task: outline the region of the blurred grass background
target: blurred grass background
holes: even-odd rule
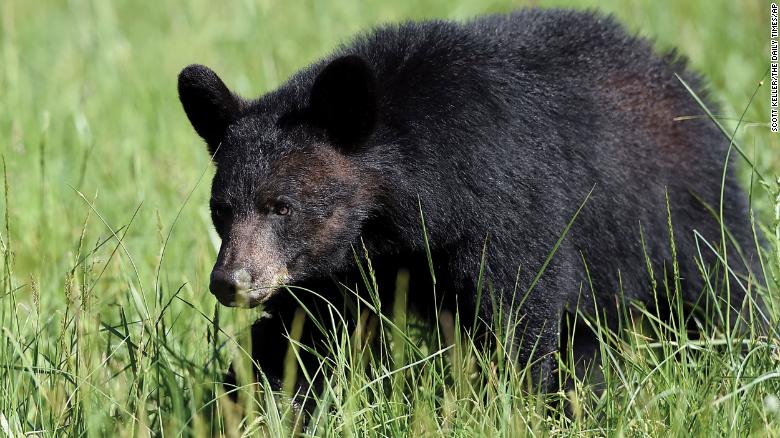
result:
[[[127,360],[106,360],[119,341],[100,323],[141,320],[155,313],[168,321],[167,342],[172,350],[203,367],[208,356],[209,322],[200,314],[213,315],[215,302],[206,287],[218,243],[210,224],[207,204],[210,169],[205,147],[193,132],[176,98],[176,76],[183,66],[196,62],[211,66],[233,90],[251,98],[278,87],[290,74],[327,53],[355,33],[385,22],[426,18],[460,19],[527,6],[593,8],[614,14],[632,30],[654,39],[659,49],[677,48],[708,81],[711,96],[722,106],[718,113],[732,129],[768,68],[769,34],[769,2],[760,1],[478,1],[424,0],[391,2],[378,0],[292,1],[249,0],[230,2],[190,1],[186,2],[69,0],[36,1],[2,0],[0,4],[0,145],[6,173],[7,197],[0,203],[8,220],[0,234],[6,251],[2,321],[7,342],[0,353],[6,367],[19,366],[45,352],[52,367],[85,366],[78,372],[97,380],[106,397],[93,395],[94,407],[109,398],[115,405],[134,406],[126,372]],[[17,411],[19,425],[66,424],[70,405],[54,406],[56,378],[40,388],[6,368],[0,376],[0,411],[8,418]],[[771,180],[780,175],[780,144],[768,131],[769,91],[767,82],[748,111],[737,137],[744,149],[754,155],[758,169]],[[70,359],[61,341],[80,311],[84,313],[79,333],[89,357]],[[771,191],[753,197],[764,227],[774,226],[773,195]],[[165,239],[183,203],[205,170],[206,174],[195,189],[167,243],[157,289],[156,277]],[[115,231],[126,225],[122,249],[113,240],[90,254],[88,250],[111,237],[107,224]],[[107,407],[80,424],[109,422],[113,411]],[[141,324],[129,324],[127,339],[145,342]],[[228,332],[237,327],[231,318],[244,311],[223,312]],[[169,307],[163,306],[181,285],[178,297]],[[41,401],[20,409],[35,393]],[[746,181],[750,171],[743,166],[741,172]]]

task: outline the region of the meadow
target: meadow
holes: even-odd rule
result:
[[[571,390],[547,394],[528,393],[524,375],[494,352],[478,352],[464,333],[452,332],[452,339],[439,339],[401,308],[374,321],[383,346],[379,354],[339,330],[332,333],[330,354],[322,371],[330,381],[321,393],[310,394],[317,407],[305,422],[285,394],[273,394],[266,385],[243,385],[234,404],[218,382],[232,360],[246,366],[247,328],[259,311],[221,308],[208,291],[208,276],[219,245],[208,211],[209,180],[213,170],[204,146],[191,129],[175,92],[179,69],[193,62],[209,65],[239,94],[255,97],[276,87],[292,73],[323,55],[355,33],[384,22],[431,17],[457,19],[528,6],[592,7],[615,15],[632,30],[653,39],[659,51],[676,47],[707,80],[715,117],[753,163],[737,158],[739,177],[751,195],[756,235],[761,239],[766,288],[747,281],[775,304],[780,286],[780,136],[769,131],[769,2],[759,1],[516,1],[382,0],[189,2],[68,0],[4,0],[0,2],[0,180],[0,433],[12,436],[288,436],[294,434],[342,436],[780,436],[780,341],[776,336],[780,312],[769,305],[767,329],[759,323],[738,334],[716,329],[692,336],[676,323],[659,321],[649,311],[641,328],[627,320],[620,333],[608,333],[593,324],[602,341],[603,391],[594,391],[587,381],[576,381]],[[659,293],[674,291],[675,280],[656,273]],[[562,381],[570,354],[560,356]],[[287,361],[295,368],[294,347]]]

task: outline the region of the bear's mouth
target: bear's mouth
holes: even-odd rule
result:
[[[248,308],[253,308],[258,306],[264,304],[277,295],[282,289],[283,285],[276,286],[261,287],[249,289],[244,291],[237,291],[233,294],[225,295],[214,295],[221,304],[229,307]]]
[[[231,294],[214,294],[217,299],[221,304],[229,307],[248,308],[253,308],[265,303],[276,295],[281,289],[281,285],[277,286],[257,287],[244,290],[238,290]]]

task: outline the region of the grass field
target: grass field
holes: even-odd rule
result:
[[[746,188],[751,187],[757,232],[766,240],[764,263],[770,296],[780,289],[780,137],[769,132],[769,88],[766,82],[749,103],[761,80],[768,80],[769,3],[761,1],[518,1],[382,0],[190,2],[66,0],[37,1],[0,0],[0,149],[4,187],[0,203],[0,324],[0,434],[51,436],[289,435],[298,432],[315,435],[580,436],[662,436],[780,436],[780,339],[750,331],[744,337],[718,331],[691,338],[673,325],[650,320],[642,330],[629,324],[618,337],[603,333],[604,393],[595,393],[582,381],[570,392],[541,395],[527,394],[521,373],[487,353],[469,351],[469,341],[441,347],[400,310],[383,321],[386,353],[394,358],[392,369],[338,331],[334,335],[327,371],[330,381],[311,419],[303,429],[286,397],[249,386],[241,390],[238,405],[227,400],[216,382],[233,359],[244,360],[245,329],[257,311],[219,308],[208,290],[208,276],[219,243],[210,223],[208,207],[209,158],[181,110],[176,93],[176,76],[182,67],[194,61],[212,66],[239,94],[254,96],[274,88],[293,72],[323,55],[353,33],[382,22],[424,17],[459,18],[531,5],[581,7],[585,2],[615,14],[633,30],[654,38],[659,49],[677,47],[710,82],[711,96],[722,105],[716,114],[753,161],[765,184],[741,161],[740,174]],[[774,327],[780,314],[769,312]]]

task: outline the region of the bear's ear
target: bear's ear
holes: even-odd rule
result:
[[[316,77],[310,96],[310,108],[314,123],[324,129],[330,141],[343,151],[347,151],[364,140],[372,133],[376,121],[377,105],[374,73],[366,61],[360,57],[351,55],[338,58],[330,62]]]
[[[236,120],[241,109],[241,100],[231,92],[218,76],[210,69],[202,65],[190,65],[182,70],[178,78],[178,87],[179,97],[185,111],[192,125],[196,131],[207,143],[210,153],[214,153],[222,139],[229,124]]]

